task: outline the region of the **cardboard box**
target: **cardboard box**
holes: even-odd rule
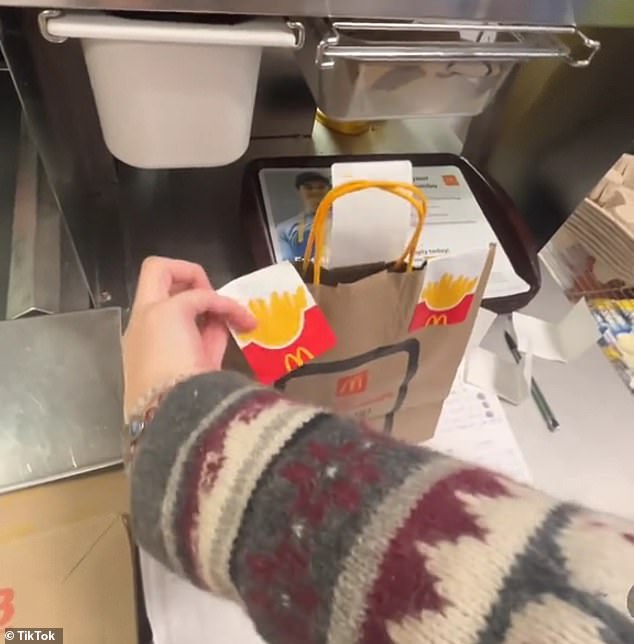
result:
[[[96,642],[107,644],[136,644],[137,629],[132,548],[124,516],[128,504],[127,483],[121,471],[110,471],[37,487],[0,497],[0,627],[63,627],[65,644],[86,644]]]

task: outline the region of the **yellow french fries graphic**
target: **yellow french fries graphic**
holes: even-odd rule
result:
[[[293,293],[286,291],[279,292],[273,291],[268,299],[260,298],[249,300],[248,307],[259,323],[252,332],[238,335],[239,339],[242,343],[254,342],[261,346],[273,348],[278,348],[286,346],[292,342],[301,331],[303,324],[303,315],[307,305],[306,290],[302,285]]]
[[[437,282],[431,282],[424,287],[421,296],[421,301],[425,300],[429,307],[438,310],[444,310],[452,308],[461,302],[464,296],[472,292],[475,288],[479,278],[472,278],[462,275],[455,277],[448,273],[444,273]]]

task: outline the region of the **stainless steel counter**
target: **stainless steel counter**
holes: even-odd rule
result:
[[[112,308],[59,315],[38,317],[0,323],[0,351],[3,367],[0,375],[0,493],[112,465],[121,462],[122,392],[123,387],[120,346],[120,310]]]
[[[634,25],[634,4],[629,0],[427,0],[318,0],[70,0],[50,0],[44,4],[41,0],[0,0],[0,6],[36,7],[86,9],[198,12],[295,16],[319,16],[375,18],[416,18],[491,21],[537,24],[575,24],[614,26]]]
[[[12,234],[17,158],[19,144],[20,124],[20,107],[10,78],[7,73],[1,73],[0,78],[0,320],[4,319],[7,299],[9,269],[12,251]]]

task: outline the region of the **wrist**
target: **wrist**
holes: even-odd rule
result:
[[[130,408],[125,410],[124,415],[124,443],[123,447],[124,463],[127,467],[132,461],[136,447],[146,428],[152,420],[156,411],[170,391],[180,382],[187,378],[183,376],[171,380],[159,386],[154,387],[149,390],[134,403]]]

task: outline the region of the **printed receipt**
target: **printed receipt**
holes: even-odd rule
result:
[[[497,243],[494,264],[484,297],[503,297],[528,291],[531,286],[516,274],[509,259],[492,228],[471,191],[461,171],[455,166],[414,167],[414,183],[425,192],[428,199],[428,214],[416,257],[416,265],[420,266],[428,257],[462,253],[481,248],[488,248],[490,243]]]

